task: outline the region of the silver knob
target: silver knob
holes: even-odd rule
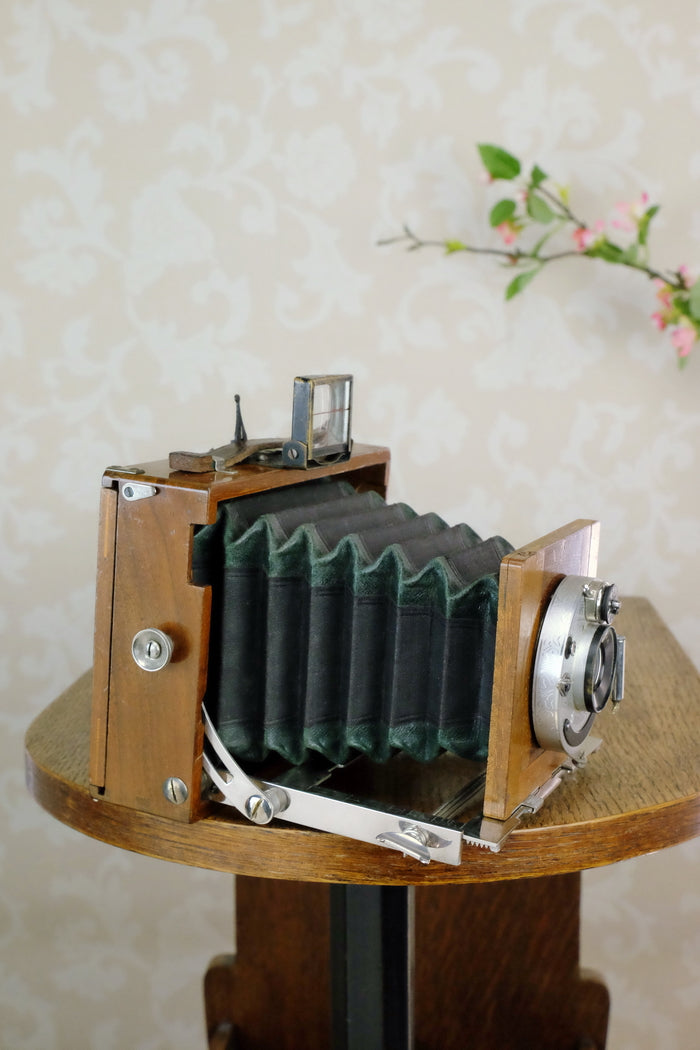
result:
[[[156,628],[148,628],[137,632],[132,642],[132,655],[138,666],[147,671],[151,672],[161,670],[170,662],[173,652],[173,643],[170,637],[162,631]]]
[[[255,824],[264,825],[268,823],[279,813],[285,810],[289,804],[289,799],[283,789],[270,785],[267,790],[250,795],[245,802],[244,808],[247,817]]]

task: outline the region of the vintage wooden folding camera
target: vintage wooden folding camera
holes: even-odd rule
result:
[[[592,726],[607,703],[618,704],[623,690],[624,643],[611,624],[620,607],[615,586],[596,577],[598,523],[575,521],[517,551],[499,536],[482,541],[467,525],[448,526],[437,514],[416,514],[408,505],[386,503],[389,450],[351,443],[352,376],[310,376],[295,380],[292,432],[290,439],[248,440],[238,407],[233,441],[204,453],[173,452],[167,462],[108,468],[102,479],[90,769],[93,796],[179,821],[197,821],[224,803],[258,825],[278,819],[392,848],[423,862],[460,863],[463,842],[497,850],[523,815],[538,810],[551,790],[599,745]]]

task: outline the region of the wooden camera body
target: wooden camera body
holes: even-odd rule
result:
[[[90,780],[94,796],[185,822],[199,819],[207,808],[201,794],[203,738],[202,701],[206,689],[211,603],[210,588],[192,584],[192,550],[194,527],[214,523],[220,502],[279,487],[302,483],[339,473],[359,491],[373,490],[385,496],[388,480],[389,450],[357,445],[350,460],[301,471],[244,464],[228,472],[191,473],[170,469],[167,462],[144,464],[128,470],[109,468],[102,477],[97,580]],[[132,641],[139,631],[156,628],[173,640],[173,656],[158,673],[145,673],[132,656]],[[162,786],[175,779],[185,786],[187,797],[173,805]]]
[[[183,471],[161,461],[128,468],[109,467],[102,478],[95,626],[94,679],[89,783],[94,797],[177,821],[191,822],[205,817],[213,805],[203,772],[205,741],[202,706],[207,686],[212,588],[192,582],[193,530],[215,522],[220,503],[277,488],[300,485],[325,477],[340,477],[358,492],[371,491],[386,496],[390,461],[388,448],[356,444],[349,459],[298,470],[247,462],[227,470]],[[597,563],[598,523],[579,520],[508,555],[501,562],[490,734],[483,800],[482,836],[495,845],[524,804],[534,809],[557,781],[557,773],[571,766],[571,749],[541,746],[534,735],[532,709],[533,670],[543,617],[557,585],[567,576],[594,577]],[[549,686],[561,690],[560,681]]]

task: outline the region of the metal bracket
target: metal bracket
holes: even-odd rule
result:
[[[561,783],[565,778],[574,772],[576,763],[567,760],[553,772],[548,780],[537,788],[503,821],[492,818],[481,818],[478,841],[471,844],[486,845],[494,852],[499,852],[507,838],[520,823],[522,819],[539,811],[547,798]],[[589,753],[601,744],[600,738],[589,738],[588,743]]]
[[[221,767],[205,752],[202,766],[222,797],[221,801],[234,807],[254,823],[267,823],[275,817],[296,824],[395,849],[424,863],[434,859],[457,866],[461,860],[462,826],[453,822],[443,821],[406,811],[390,812],[367,801],[359,801],[316,786],[304,789],[282,782],[259,781],[249,777],[228,752],[205,709],[203,708],[205,735]]]
[[[138,482],[132,482],[130,481],[122,486],[122,494],[125,500],[132,502],[152,497],[157,494],[157,489],[155,485]]]
[[[524,816],[537,812],[550,794],[573,768],[573,763],[563,765],[554,772],[549,780],[529,796],[506,821],[492,821],[479,816],[464,824],[450,819],[450,815],[462,811],[467,801],[483,789],[483,776],[471,783],[431,815],[394,807],[390,809],[370,800],[344,795],[321,786],[336,767],[325,765],[313,769],[295,768],[275,782],[251,778],[226,749],[207,711],[203,707],[205,737],[211,751],[203,755],[203,769],[220,796],[219,801],[233,807],[253,823],[266,824],[275,818],[313,829],[329,832],[392,849],[425,864],[433,860],[453,865],[461,864],[462,842],[499,852],[508,836]]]

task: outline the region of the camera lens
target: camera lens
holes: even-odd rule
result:
[[[612,689],[617,661],[617,638],[614,630],[608,625],[600,627],[595,631],[588,650],[584,679],[584,701],[586,709],[594,714],[602,710],[610,697]]]

